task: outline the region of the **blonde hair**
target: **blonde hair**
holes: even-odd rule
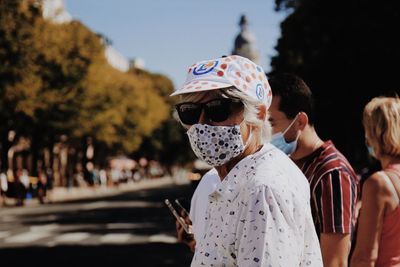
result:
[[[212,90],[199,93],[190,93],[181,95],[181,102],[196,102],[201,100],[206,96],[213,95],[217,98],[224,97],[240,99],[244,106],[244,122],[249,125],[254,127],[256,133],[252,135],[251,139],[257,139],[253,140],[260,144],[266,143],[270,141],[271,135],[271,126],[269,122],[267,113],[264,120],[259,119],[258,115],[259,113],[259,106],[263,104],[255,100],[246,94],[234,87],[229,87],[216,90]],[[173,116],[176,118],[176,114]]]
[[[369,145],[373,147],[376,155],[383,155],[395,157],[400,157],[400,97],[375,97],[365,106],[363,114],[363,123],[366,137]]]

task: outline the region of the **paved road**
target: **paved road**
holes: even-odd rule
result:
[[[173,218],[162,202],[167,197],[173,199],[181,197],[189,200],[193,188],[189,185],[164,184],[158,188],[145,189],[85,200],[79,200],[41,206],[31,206],[19,208],[0,209],[0,264],[9,263],[5,266],[178,266],[188,266],[192,255],[187,247],[176,242]]]

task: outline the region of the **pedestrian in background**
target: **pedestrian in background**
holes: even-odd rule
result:
[[[351,261],[351,266],[356,267],[377,266],[381,267],[392,266],[400,266],[400,210],[399,206],[400,194],[400,99],[397,97],[378,97],[373,99],[364,107],[363,120],[366,141],[370,154],[380,162],[382,170],[374,173],[368,178],[363,185],[362,203],[358,225],[358,230],[356,246]]]
[[[186,83],[171,95],[181,95],[180,103],[176,107],[180,122],[186,128],[191,146],[196,156],[215,168],[221,181],[205,201],[209,202],[207,206],[203,236],[197,239],[192,266],[322,266],[319,245],[311,217],[309,187],[306,178],[291,160],[282,152],[268,143],[271,129],[267,117],[267,111],[271,101],[271,91],[263,69],[244,57],[237,56],[230,56],[199,62],[189,68]]]
[[[315,116],[313,95],[306,83],[298,76],[287,73],[273,75],[269,80],[273,94],[272,104],[270,110],[270,120],[274,134],[270,142],[289,155],[306,176],[310,184],[311,198],[311,208],[315,226],[320,242],[324,266],[328,267],[347,266],[352,236],[355,227],[356,217],[356,206],[358,190],[358,177],[347,160],[335,147],[332,141],[322,141],[318,135],[314,126]]]

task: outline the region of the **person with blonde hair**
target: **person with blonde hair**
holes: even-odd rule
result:
[[[397,97],[375,97],[364,107],[363,120],[366,142],[370,154],[380,162],[382,170],[374,173],[364,182],[362,193],[362,203],[358,225],[358,231],[355,249],[351,261],[351,266],[356,267],[377,266],[381,267],[392,266],[400,266],[400,161],[400,99]]]
[[[269,143],[271,132],[267,111],[272,101],[272,91],[262,68],[246,58],[236,55],[198,62],[188,69],[186,83],[171,95],[180,95],[180,100],[176,107],[179,122],[185,127],[192,148],[197,157],[214,167],[221,181],[201,201],[207,202],[204,219],[192,218],[195,240],[195,252],[191,266],[322,266],[321,254],[316,233],[313,224],[310,205],[310,192],[307,180],[300,170],[285,154]]]

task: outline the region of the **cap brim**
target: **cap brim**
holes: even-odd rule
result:
[[[188,84],[177,90],[169,96],[173,96],[190,93],[202,92],[211,90],[215,90],[225,88],[234,86],[231,84],[218,82],[214,82],[214,81],[209,84],[202,86],[200,81],[198,86],[192,84]]]

